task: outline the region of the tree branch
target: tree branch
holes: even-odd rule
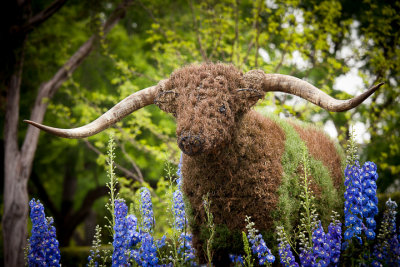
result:
[[[125,174],[128,177],[130,177],[142,183],[144,182],[142,178],[135,174],[130,171],[117,163],[114,162],[115,167]],[[91,144],[88,140],[84,139],[83,140],[83,141],[87,146],[90,150],[94,151],[96,154],[100,155],[104,155],[103,153]]]
[[[70,229],[75,229],[85,218],[89,212],[92,207],[94,202],[101,197],[106,196],[108,191],[108,190],[107,186],[100,186],[88,191],[80,207],[77,211],[73,213],[69,222],[69,225]]]
[[[51,3],[48,7],[35,15],[29,19],[29,21],[24,25],[20,27],[14,27],[13,33],[25,35],[31,31],[42,23],[48,19],[55,13],[65,4],[67,0],[55,0],[55,1]]]
[[[30,179],[32,179],[31,180],[35,186],[38,192],[37,192],[40,197],[40,199],[43,203],[45,205],[46,209],[49,209],[51,213],[52,213],[56,220],[59,219],[60,219],[60,215],[59,211],[56,207],[53,201],[52,201],[43,185],[39,179],[38,175],[34,172],[33,172]]]
[[[85,42],[56,73],[50,80],[41,85],[31,114],[30,119],[39,123],[43,123],[44,116],[48,105],[46,100],[52,97],[62,84],[76,69],[89,54],[92,50],[96,39],[96,34],[93,34],[86,43]],[[26,168],[30,170],[33,159],[37,146],[39,135],[39,130],[32,126],[28,126],[28,128],[22,148],[22,155],[24,158],[24,162],[30,165]],[[133,0],[124,0],[111,14],[105,23],[103,29],[105,35],[110,31],[113,26],[124,16],[127,8],[132,4]]]
[[[119,145],[127,160],[129,161],[136,172],[138,176],[138,177],[142,182],[143,180],[143,175],[139,168],[131,156],[127,153],[125,148],[125,144],[123,143],[118,142]]]
[[[259,51],[258,51],[260,46],[259,46],[260,28],[260,16],[262,5],[262,1],[260,1],[259,0],[258,5],[256,12],[255,24],[256,30],[256,47],[255,62],[255,66],[257,69],[258,65],[258,59]]]
[[[199,49],[202,56],[203,61],[208,61],[208,58],[206,52],[203,47],[201,38],[199,29],[197,19],[196,21],[196,16],[195,14],[193,5],[192,0],[189,1],[189,2],[192,14],[193,24],[193,25],[195,29],[196,34],[197,42],[199,46]]]

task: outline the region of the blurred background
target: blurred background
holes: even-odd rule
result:
[[[176,69],[188,64],[206,61],[232,63],[244,72],[259,68],[266,72],[292,75],[308,81],[335,98],[345,99],[361,93],[378,82],[386,82],[383,87],[358,108],[342,113],[331,113],[295,97],[281,93],[268,93],[266,98],[255,108],[275,113],[282,117],[294,117],[321,126],[343,146],[352,126],[355,130],[361,162],[374,161],[378,167],[378,191],[385,194],[399,191],[400,181],[400,1],[365,1],[338,0],[320,1],[226,0],[216,1],[122,0],[86,0],[24,1],[3,2],[1,12],[0,128],[2,133],[0,141],[2,242],[1,248],[3,257],[22,252],[18,247],[26,242],[28,200],[34,197],[41,200],[46,209],[46,215],[54,217],[61,247],[91,246],[95,225],[105,223],[107,195],[106,183],[108,179],[105,169],[109,135],[113,133],[116,144],[115,172],[120,179],[121,194],[134,202],[134,192],[144,182],[154,189],[156,195],[165,190],[168,173],[172,173],[179,160],[180,153],[176,144],[174,118],[153,105],[137,111],[109,129],[92,137],[81,140],[67,140],[31,129],[21,120],[30,119],[59,128],[73,128],[89,123],[125,97],[168,77]],[[163,201],[160,197],[153,201],[162,206]]]

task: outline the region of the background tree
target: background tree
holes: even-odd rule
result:
[[[4,69],[4,87],[6,92],[7,102],[5,112],[4,137],[5,146],[4,191],[4,210],[2,222],[3,229],[5,264],[7,266],[24,266],[23,250],[26,238],[26,226],[28,211],[28,196],[27,183],[31,172],[33,160],[39,137],[39,131],[29,126],[20,149],[18,143],[18,132],[20,92],[25,48],[25,42],[29,32],[48,19],[64,5],[65,1],[57,0],[47,8],[32,16],[31,11],[31,1],[22,1],[8,2],[7,8],[3,10],[7,23],[2,32],[3,39],[8,41],[4,50],[7,56],[7,60]],[[35,102],[30,117],[33,120],[42,122],[48,105],[48,101],[54,94],[65,80],[69,77],[91,51],[97,38],[95,34],[84,43],[54,75],[50,80],[41,84],[38,90]],[[114,10],[102,27],[102,31],[105,35],[120,19],[124,14],[131,1],[125,1]]]

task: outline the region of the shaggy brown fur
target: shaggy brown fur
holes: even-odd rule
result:
[[[324,134],[321,134],[320,130],[314,128],[310,128],[306,129],[300,126],[295,123],[290,123],[298,133],[300,137],[306,144],[309,152],[311,156],[318,160],[322,161],[329,171],[333,180],[334,187],[339,190],[343,183],[343,173],[341,169],[341,159],[337,152],[336,153],[335,145],[331,139]]]
[[[245,227],[245,216],[249,214],[259,230],[269,230],[273,224],[271,214],[276,211],[279,199],[278,190],[283,175],[282,156],[285,151],[285,132],[274,120],[264,117],[250,109],[263,95],[261,81],[258,88],[246,88],[246,84],[243,80],[243,74],[232,65],[218,64],[203,64],[201,65],[191,65],[174,72],[168,80],[159,84],[161,92],[154,102],[163,110],[171,113],[176,117],[177,125],[176,133],[179,146],[184,153],[182,169],[183,179],[183,191],[190,204],[192,211],[191,225],[193,234],[193,243],[199,255],[203,253],[201,233],[206,218],[202,204],[203,195],[209,194],[215,224],[224,226],[233,231],[242,231]],[[339,180],[340,165],[336,164],[335,150],[318,132],[297,130],[309,148],[310,153],[325,163],[335,176],[335,181]],[[216,251],[217,263],[226,260],[228,251]]]
[[[249,111],[240,121],[232,134],[232,142],[215,153],[209,154],[204,154],[194,157],[184,155],[182,167],[183,181],[183,190],[192,207],[197,226],[205,223],[205,216],[202,204],[202,196],[210,193],[211,209],[216,224],[225,224],[229,230],[244,230],[245,215],[250,215],[259,229],[268,229],[272,226],[271,211],[276,209],[278,200],[277,190],[280,184],[282,174],[281,159],[284,150],[285,134],[275,122],[260,115],[253,111]],[[203,241],[199,240],[200,229],[196,226],[193,233],[194,238],[193,242],[197,251],[202,251]]]

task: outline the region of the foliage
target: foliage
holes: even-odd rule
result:
[[[96,225],[95,232],[95,234],[93,238],[92,249],[90,250],[90,254],[88,258],[88,267],[94,267],[98,266],[101,267],[105,267],[108,259],[107,254],[108,254],[108,250],[102,250],[103,254],[103,256],[100,255],[101,251],[101,227],[98,225]],[[103,260],[103,262],[99,261]]]
[[[252,255],[249,243],[247,236],[245,232],[242,232],[243,243],[244,245],[245,256],[240,258],[244,258],[243,259],[246,264],[245,266],[250,267],[254,266],[253,265]],[[240,259],[237,260],[240,262]]]
[[[108,144],[108,150],[107,164],[108,166],[107,171],[107,175],[110,181],[106,184],[109,190],[109,203],[106,204],[106,209],[110,212],[111,218],[106,217],[109,223],[108,226],[107,226],[112,236],[116,235],[115,234],[115,208],[116,200],[118,197],[118,195],[116,191],[117,190],[116,186],[118,185],[118,180],[115,175],[114,171],[115,167],[114,165],[115,153],[114,154],[115,147],[114,138],[111,134]]]

